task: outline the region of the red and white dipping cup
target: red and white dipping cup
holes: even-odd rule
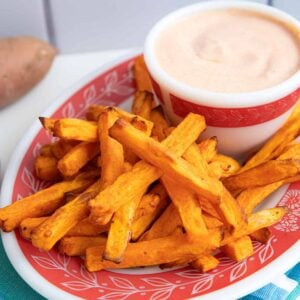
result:
[[[241,93],[217,93],[192,87],[177,80],[169,75],[159,64],[155,55],[155,41],[165,27],[182,17],[198,12],[227,8],[237,8],[262,13],[292,26],[300,31],[300,23],[293,17],[275,8],[260,4],[243,1],[218,1],[216,2],[206,2],[193,5],[180,9],[164,17],[150,31],[146,39],[144,50],[144,58],[152,79],[154,91],[166,114],[172,122],[177,123],[190,112],[198,113],[204,116],[206,120],[207,128],[202,137],[218,136],[218,149],[225,154],[241,157],[254,151],[278,130],[291,113],[300,95],[300,70],[287,80],[275,86],[260,91]]]

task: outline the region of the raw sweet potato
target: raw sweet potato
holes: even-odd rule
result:
[[[56,54],[56,49],[49,44],[36,38],[21,36],[23,37],[5,38],[0,40],[0,66],[1,64],[0,73],[0,108],[13,102],[30,90],[34,86],[45,76],[49,69]]]

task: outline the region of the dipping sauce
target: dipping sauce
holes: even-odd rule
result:
[[[165,28],[160,34],[156,41],[155,48],[155,54],[161,67],[171,76],[181,82],[193,87],[208,90],[214,92],[230,93],[253,92],[274,86],[286,80],[300,69],[300,34],[290,26],[263,14],[240,9],[222,9],[205,12],[199,12],[183,18]]]

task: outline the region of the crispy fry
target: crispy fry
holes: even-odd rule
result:
[[[96,225],[92,223],[86,218],[81,221],[68,231],[65,236],[97,236],[102,233],[107,232],[109,229],[109,224],[101,226],[102,225]],[[24,219],[20,224],[20,228],[19,226],[21,236],[26,239],[30,240],[33,230],[49,218],[50,217],[38,217],[34,218],[28,218]]]
[[[132,113],[136,115],[138,115],[148,120],[150,120],[150,117],[151,111],[154,105],[154,98],[152,93],[144,91],[140,92],[141,91],[137,91],[134,96],[134,98],[132,106]]]
[[[208,199],[214,202],[218,201],[222,188],[221,184],[219,182],[215,181],[203,174],[200,175],[194,167],[181,158],[176,156],[173,152],[167,150],[168,148],[137,130],[124,120],[119,119],[110,130],[110,134],[120,142],[129,148],[139,156],[160,169],[167,175],[189,188],[193,189],[196,193],[201,194]]]
[[[157,106],[156,108],[152,109],[150,115],[150,119],[153,123],[154,124],[152,132],[152,136],[156,136],[158,139],[158,141],[162,141],[167,137],[166,133],[166,129],[169,128],[169,124],[165,117],[162,109],[161,106]]]
[[[198,144],[200,151],[204,158],[208,163],[212,161],[213,157],[217,154],[217,138],[215,137],[211,137],[211,138],[203,140]]]
[[[88,218],[86,218],[82,220],[69,230],[66,234],[66,236],[97,236],[108,231],[109,229],[110,224],[102,225],[95,224],[90,222]]]
[[[32,231],[46,220],[49,218],[47,217],[38,217],[34,218],[27,218],[23,220],[21,222],[19,227],[21,236],[29,241],[31,238]]]
[[[280,221],[283,217],[288,211],[286,207],[276,207],[274,208],[266,209],[250,215],[249,214],[247,226],[242,228],[239,230],[234,232],[233,235],[230,231],[225,231],[223,240],[221,242],[221,246],[225,245],[234,241],[238,238],[244,236],[248,235],[254,232],[263,228],[271,226]]]
[[[129,202],[133,199],[140,197],[141,198],[146,191],[149,185],[157,179],[160,175],[159,171],[154,168],[143,161],[140,161],[129,171],[119,176],[112,184],[102,191],[93,199],[89,201],[90,208],[91,210],[90,215],[90,219],[94,222],[101,224],[105,224],[109,222],[114,212],[118,210],[121,206]],[[111,201],[107,201],[108,198]]]
[[[240,164],[234,159],[228,156],[227,156],[220,154],[216,154],[212,159],[211,163],[209,164],[209,168],[212,172],[212,173],[217,175],[216,177],[220,177],[224,178],[234,174],[240,169]],[[217,170],[217,174],[216,174],[216,170]]]
[[[246,189],[242,192],[241,192],[237,198],[237,200],[239,204],[247,215],[251,214],[254,208],[260,203],[268,196],[277,189],[283,184],[283,181],[278,181],[264,186],[253,188]]]
[[[272,160],[261,164],[261,165],[229,177],[225,178],[223,182],[226,187],[232,192],[245,189],[250,188],[267,185],[277,181],[283,180],[285,179],[299,174],[300,170],[300,160],[287,159],[289,160]]]
[[[52,146],[52,144],[47,144],[43,145],[40,149],[40,155],[42,156],[49,157],[53,157]]]
[[[124,173],[117,178],[115,182],[104,190],[94,199],[90,201],[91,215],[91,219],[100,224],[105,224],[110,220],[113,213],[124,204],[137,197],[142,197],[145,193],[149,185],[159,178],[163,174],[159,170],[143,161],[140,161],[133,167],[131,171]],[[191,114],[184,119],[162,143],[166,147],[171,149],[176,155],[181,156],[205,128],[205,123],[203,117]],[[182,136],[184,136],[185,140],[181,140]],[[107,199],[112,199],[108,203]]]
[[[196,238],[207,235],[208,233],[205,222],[202,216],[202,211],[197,197],[193,191],[186,189],[180,185],[170,178],[166,176],[162,176],[162,181],[167,190],[169,195],[177,210],[179,214],[184,228],[187,234],[191,239]]]
[[[81,142],[69,151],[58,161],[58,165],[57,166],[59,170],[63,175],[63,176],[68,177],[72,176],[78,173],[80,169],[84,166],[91,160],[99,153],[99,146],[97,143]]]
[[[283,152],[281,154],[277,159],[278,160],[295,159],[300,159],[300,144],[296,143],[298,144],[292,144],[285,148]]]
[[[221,248],[222,251],[228,256],[232,259],[239,262],[240,261],[252,255],[253,255],[253,248],[251,240],[249,236],[245,236],[239,238],[233,242],[227,244],[222,247]]]
[[[210,229],[223,227],[224,225],[220,220],[204,212],[203,213],[203,217],[207,228]]]
[[[176,229],[177,228],[182,226],[182,223],[179,215],[176,208],[172,202],[165,210],[152,226],[149,230],[144,233],[139,240],[142,241],[150,240],[154,239],[168,236],[172,234]]]
[[[61,206],[64,202],[64,194],[67,192],[77,190],[83,190],[93,183],[97,175],[93,172],[86,172],[81,174],[80,174],[74,179],[70,181],[64,181],[55,184],[50,187],[43,190],[39,191],[34,194],[17,201],[10,205],[0,209],[0,227],[5,231],[11,231],[17,227],[18,227],[22,220],[31,217],[36,217],[45,216],[51,213],[56,209]]]
[[[52,132],[54,128],[55,123],[57,119],[43,117],[39,117],[39,120],[44,128],[47,130]]]
[[[159,183],[151,189],[148,193],[143,196],[140,202],[135,214],[132,226],[132,233],[131,237],[133,241],[138,240],[141,235],[148,229],[153,222],[163,211],[167,206],[169,204],[169,200],[168,195],[163,185]]]
[[[154,265],[171,262],[185,258],[186,259],[192,258],[200,255],[204,252],[213,249],[219,245],[221,237],[220,231],[216,230],[209,235],[205,243],[199,241],[189,242],[187,236],[182,234],[181,236],[175,235],[161,238],[153,240],[134,243],[129,244],[125,253],[123,261],[119,264],[107,261],[101,259],[101,255],[104,251],[104,246],[89,248],[86,251],[86,258],[85,262],[86,266],[89,271],[97,271],[109,268],[125,268]]]
[[[75,237],[72,236],[68,237],[64,237],[60,240],[58,250],[61,254],[65,254],[69,256],[81,256],[85,254],[85,250],[88,248],[92,247],[105,245],[106,241],[106,239],[107,238],[98,236],[98,237],[81,236],[77,236]]]
[[[136,82],[137,88],[137,90],[141,91],[145,91],[152,92],[152,85],[150,77],[146,66],[144,60],[143,56],[139,56],[135,61],[134,67],[133,68]]]
[[[206,254],[199,256],[197,259],[192,262],[191,261],[191,266],[196,269],[200,271],[202,273],[204,273],[213,269],[217,267],[219,263],[219,260],[212,255],[210,254]]]
[[[207,155],[204,150],[205,150],[203,147],[202,152],[201,152],[197,144],[194,143],[189,147],[183,155],[183,158],[197,168],[197,170],[201,173],[203,173],[210,177],[211,173],[208,166],[208,165],[204,158],[205,157],[207,157]],[[202,197],[200,203],[201,209],[214,216],[219,217],[219,215],[214,207],[211,202],[210,202],[203,198]],[[210,151],[209,148],[208,151]]]
[[[113,217],[108,235],[107,242],[105,247],[105,251],[103,255],[104,259],[116,262],[116,263],[120,263],[122,260],[128,243],[131,238],[131,229],[134,216],[139,203],[141,199],[140,197],[135,197],[137,198],[131,200],[130,202],[126,203],[120,208],[116,211]]]
[[[82,220],[87,217],[89,212],[88,205],[88,201],[95,196],[98,192],[100,188],[99,180],[91,186],[85,191],[73,200],[58,209],[44,222],[37,228],[33,232],[31,236],[32,244],[36,247],[43,250],[48,251],[54,246],[56,242],[60,239],[73,227]]]
[[[64,118],[66,119],[60,119],[56,121],[54,126],[53,131],[54,136],[62,138],[68,140],[73,140],[91,142],[98,142],[97,123],[95,122],[82,120],[80,119]]]
[[[252,156],[240,170],[241,173],[260,164],[267,161],[277,157],[281,154],[284,148],[299,135],[300,129],[300,102],[299,100],[295,107],[293,112],[289,118],[281,128],[269,139],[257,153]]]
[[[88,109],[86,115],[88,120],[91,121],[95,121],[97,122],[99,117],[101,113],[105,112],[114,111],[114,113],[118,114],[118,117],[120,117],[124,119],[129,122],[130,122],[134,119],[135,119],[142,122],[146,124],[146,134],[150,136],[152,129],[154,125],[152,122],[138,115],[132,114],[117,107],[113,107],[97,105],[91,105]]]
[[[61,159],[64,155],[79,143],[78,141],[68,140],[61,139],[56,142],[52,144],[51,145],[51,150],[53,154],[57,159]]]
[[[187,161],[195,166],[200,173],[204,173],[205,174],[210,175],[210,171],[208,167],[208,165],[204,157],[203,152],[200,151],[199,148],[195,142],[194,144],[193,144],[189,147],[183,155],[183,158]]]
[[[101,165],[101,180],[100,178],[101,186],[101,190],[104,190],[107,186],[112,184],[119,175],[123,173],[124,169],[124,159],[123,146],[118,142],[109,136],[109,129],[113,124],[117,120],[118,116],[113,110],[108,112],[104,112],[99,116],[98,123],[98,132],[100,144],[101,154],[101,159],[100,157]]]
[[[42,155],[35,157],[35,164],[34,162],[35,172],[36,176],[42,180],[51,181],[57,180],[61,178],[61,175],[57,167],[57,160],[55,157],[45,156],[40,156]]]

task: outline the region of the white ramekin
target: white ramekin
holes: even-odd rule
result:
[[[196,112],[205,116],[207,124],[207,129],[202,137],[217,136],[219,143],[219,149],[224,153],[232,155],[244,155],[253,151],[274,133],[283,123],[287,118],[295,105],[300,95],[300,70],[287,80],[275,86],[260,91],[241,93],[217,93],[189,86],[170,76],[159,64],[155,55],[155,41],[165,27],[181,18],[197,12],[226,8],[237,8],[262,13],[291,26],[300,32],[300,23],[293,17],[273,7],[246,1],[210,1],[188,6],[169,14],[162,19],[152,28],[147,37],[144,48],[144,57],[152,79],[156,96],[167,115],[174,123],[178,123],[188,112]]]

